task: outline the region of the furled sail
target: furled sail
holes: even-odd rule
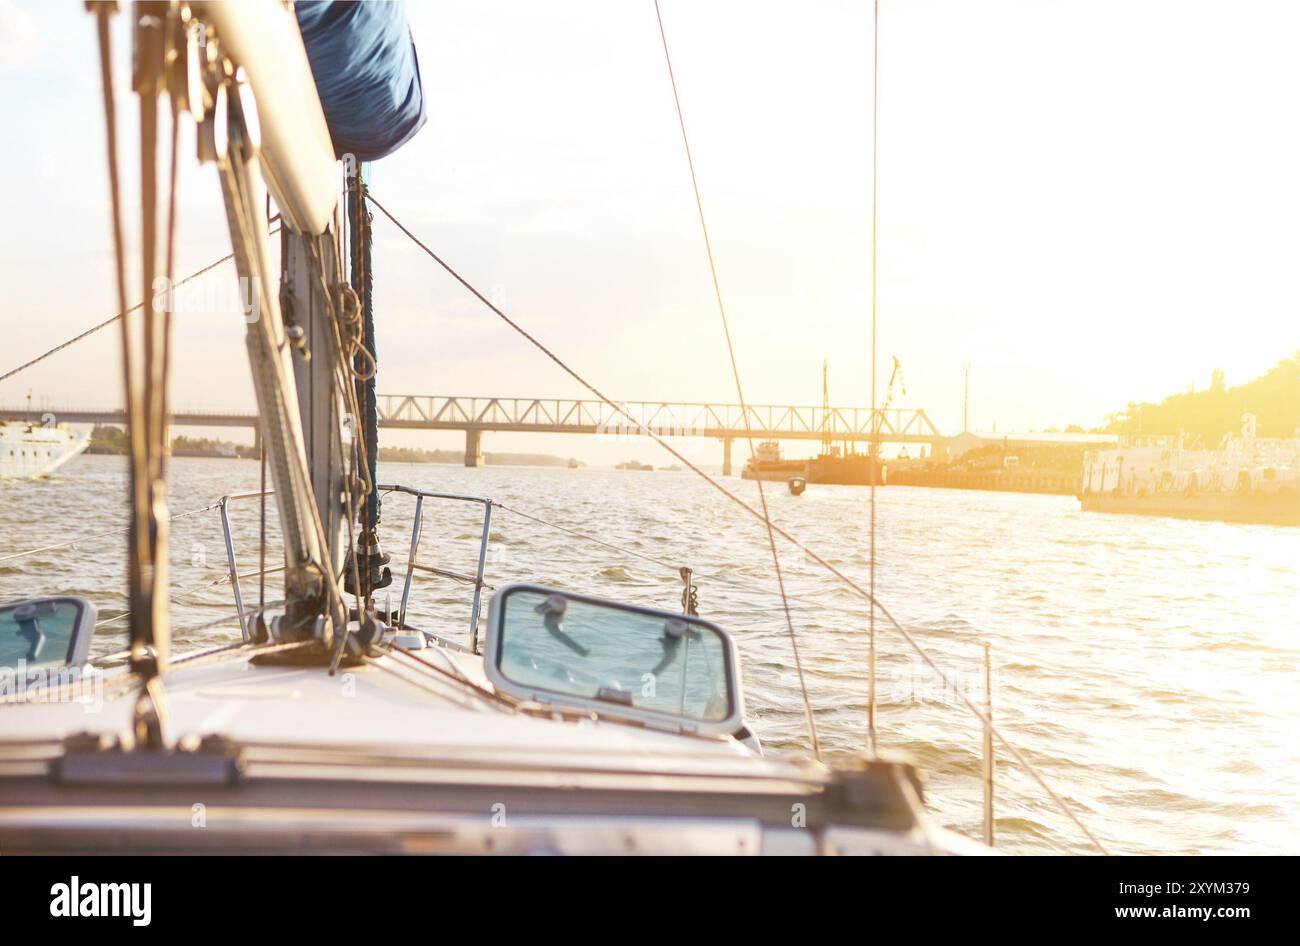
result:
[[[338,0],[299,0],[294,8],[337,158],[350,153],[358,161],[373,161],[392,153],[415,135],[426,120],[424,98],[414,42],[410,34],[404,2],[367,3]]]

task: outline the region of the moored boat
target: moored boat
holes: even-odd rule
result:
[[[741,477],[748,480],[785,481],[791,476],[806,476],[808,462],[804,460],[783,459],[779,443],[775,441],[760,442],[742,470]]]
[[[885,482],[883,467],[879,460],[869,454],[843,450],[838,447],[832,447],[807,463],[807,478],[809,482],[817,484],[856,485],[881,485]]]
[[[1254,419],[1247,415],[1241,437],[1228,437],[1218,450],[1185,449],[1175,441],[1145,442],[1092,453],[1085,456],[1080,498],[1082,510],[1242,523],[1300,526],[1300,439],[1254,437]]]

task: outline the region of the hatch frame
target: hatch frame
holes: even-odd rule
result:
[[[665,731],[714,736],[734,737],[745,727],[745,711],[741,673],[736,645],[731,635],[717,624],[699,617],[527,582],[517,582],[502,586],[489,600],[488,623],[482,654],[485,675],[498,691],[521,700],[591,712],[599,717],[640,723],[648,727]],[[546,595],[558,594],[571,601],[614,608],[657,619],[683,621],[700,626],[716,634],[722,643],[724,671],[729,704],[727,716],[719,720],[704,720],[547,689],[513,680],[505,675],[500,668],[502,635],[505,613],[503,602],[515,592],[531,592]]]

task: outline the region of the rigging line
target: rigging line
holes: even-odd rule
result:
[[[398,644],[393,640],[383,642],[390,654],[400,655],[407,659],[413,667],[424,671],[427,675],[449,679],[459,683],[475,691],[476,695],[490,702],[514,708],[518,706],[518,701],[511,697],[477,683],[464,674],[454,662],[447,658],[454,669],[450,670],[422,659],[413,651]],[[384,667],[380,662],[376,666]],[[445,653],[440,656],[448,657]]]
[[[149,566],[150,546],[147,487],[144,480],[148,457],[142,426],[144,419],[129,323],[123,318],[121,330],[124,413],[128,431],[129,469],[128,493],[132,508],[128,543],[128,594],[132,616],[130,638],[133,668],[149,642],[150,630],[140,617],[148,605],[150,583],[153,573]],[[109,17],[114,11],[110,4],[98,4],[96,10],[111,203],[111,215],[117,295],[120,313],[126,310],[126,279],[125,246],[118,156],[116,103],[113,81],[112,52]],[[145,123],[143,114],[141,124],[143,131]],[[147,244],[146,253],[153,248]]]
[[[638,558],[659,566],[680,580],[680,566],[636,550],[616,545],[592,535],[543,519],[494,500],[491,503],[497,508],[555,530],[584,540],[616,552]],[[694,574],[697,579],[744,591],[767,595],[778,594],[767,589],[734,580],[721,575],[696,571]],[[789,600],[800,601],[810,601],[806,597],[798,595],[789,595]]]
[[[495,508],[546,527],[619,553],[640,559],[660,567],[679,580],[681,566],[636,550],[614,544],[587,533],[564,526],[518,509],[496,500],[489,500]],[[694,571],[696,579],[741,591],[763,595],[778,595],[775,591],[732,579],[716,573]],[[790,601],[806,602],[822,609],[856,616],[858,612],[848,608],[824,604],[802,595],[788,595]],[[739,613],[755,614],[768,612],[764,610],[744,610]],[[380,491],[383,497],[393,493],[392,489]],[[738,613],[735,608],[728,608],[728,613]],[[485,587],[494,587],[485,583]]]
[[[125,315],[140,310],[145,302],[141,301],[52,348],[0,376],[1,383],[82,340],[115,323]],[[173,289],[184,285],[233,259],[233,253],[227,255],[175,282]],[[271,235],[279,231],[277,227],[270,231]],[[276,214],[273,220],[278,220],[280,215]]]
[[[718,277],[704,210],[674,73],[660,7],[659,0],[654,0],[655,11],[686,158],[689,170],[712,281],[736,389],[751,455],[755,455],[751,420],[745,400],[733,342]],[[818,737],[788,600],[786,596],[779,554],[776,545],[762,478],[756,479],[764,524],[784,612],[814,757],[820,761],[821,755]]]
[[[682,454],[657,432],[607,396],[486,297],[391,214],[371,193],[367,191],[367,199],[405,235],[473,296],[589,392],[729,500],[762,522],[762,513]],[[776,523],[772,523],[772,530],[826,570],[876,609],[947,687],[952,688],[965,708],[985,725],[1028,772],[1056,804],[1102,853],[1110,853],[1046,782],[1028,760],[951,680],[916,639],[881,602],[839,568]]]
[[[232,577],[229,573],[202,584],[191,586],[187,588],[169,591],[169,600],[174,601],[178,598],[185,597],[232,582]],[[259,576],[264,579],[266,574],[271,574],[283,571],[286,566],[280,565],[271,568],[237,575],[237,579],[244,580]],[[116,616],[95,622],[95,630],[128,619],[131,612],[125,611]],[[266,605],[264,601],[259,604],[260,609],[265,609]],[[208,606],[201,602],[196,606]]]
[[[240,641],[231,644],[214,646],[180,655],[171,661],[172,669],[180,665],[190,666],[210,662],[215,658],[237,657],[241,654],[267,654],[304,647],[310,641],[283,643],[269,642],[258,645]],[[63,678],[52,685],[55,689],[34,689],[10,699],[0,698],[0,705],[18,705],[36,703],[63,702],[69,698],[69,690],[80,683],[75,679],[70,681]],[[135,689],[139,675],[128,667],[123,674],[107,679],[104,693],[106,700],[113,700]],[[131,655],[131,650],[122,650],[102,655],[89,657],[86,662],[88,666],[124,659]],[[237,620],[237,614],[209,624],[181,629],[179,634],[201,631]],[[96,670],[113,670],[117,667],[96,668]]]
[[[260,470],[259,503],[260,516],[259,525],[259,611],[266,612],[266,560],[267,490],[266,486],[267,468],[266,436],[260,425],[260,417],[259,424],[255,431],[257,445],[259,449],[259,466]],[[276,219],[270,216],[271,197],[268,189],[266,199],[268,221]],[[268,222],[268,241],[278,228],[271,228]]]
[[[266,482],[267,466],[265,438],[259,429],[258,436],[260,448],[260,497],[259,558],[259,610],[265,611],[266,539],[266,526],[267,522],[266,511]]]
[[[241,137],[218,164],[236,257],[249,272],[269,283],[266,277],[270,262],[259,226],[254,226],[257,204],[253,198],[260,180],[255,159],[246,153],[247,140]],[[315,502],[302,503],[290,520],[294,534],[285,536],[286,550],[295,549],[294,574],[286,577],[308,579],[313,585],[318,574],[334,625],[346,633],[347,605],[333,569],[318,557],[326,555],[329,548],[320,512]],[[286,471],[292,497],[313,496],[314,492],[301,454],[293,462],[291,446]],[[269,374],[263,375],[275,389],[273,403],[285,409],[284,377],[268,367]],[[308,262],[308,279],[312,277],[312,256],[313,241],[324,237],[304,238]],[[254,346],[264,355],[271,343],[263,334]],[[310,547],[310,537],[315,541],[316,558],[304,551]],[[264,419],[263,430],[274,429],[274,425]],[[242,137],[247,133],[241,126],[238,130]],[[269,353],[275,358],[273,347]],[[301,603],[301,591],[297,599]]]
[[[534,522],[585,540],[617,552],[639,558],[664,568],[676,575],[680,567],[658,558],[630,549],[620,547],[585,533],[542,519],[538,517],[493,500],[492,505],[505,511]]]
[[[877,518],[876,495],[878,473],[880,465],[879,434],[879,418],[876,412],[877,402],[877,137],[879,0],[875,0],[873,10],[872,105],[871,236],[871,410],[873,436],[869,444],[873,457],[868,467],[870,476],[869,579],[869,592],[874,599],[876,588],[876,532]],[[868,740],[872,753],[877,751],[877,731],[875,608],[869,610],[868,681]]]
[[[169,406],[168,389],[172,359],[173,322],[175,311],[175,268],[179,174],[178,158],[180,113],[176,96],[168,92],[170,120],[170,143],[165,268],[167,284],[167,306],[162,316],[162,349],[156,384],[157,435],[162,445],[158,459],[157,477],[163,479],[169,457],[167,423]],[[167,18],[168,29],[174,32],[181,29],[178,10]],[[175,42],[176,37],[169,36],[168,43]]]
[[[119,535],[128,532],[130,526],[85,536],[61,543],[8,554],[0,557],[0,562],[6,561],[38,553],[57,550],[77,545],[91,540]],[[218,508],[221,503],[216,503],[171,516],[168,521],[173,522]]]
[[[227,575],[201,584],[188,587],[183,589],[169,590],[168,595],[169,600],[173,601],[178,598],[185,597],[202,591],[209,590],[231,580]],[[98,621],[94,626],[96,633],[101,628],[130,619],[131,611],[124,611],[113,617]]]

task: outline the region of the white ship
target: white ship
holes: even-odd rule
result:
[[[49,475],[73,458],[84,452],[88,445],[88,437],[76,433],[65,425],[40,425],[25,421],[2,421],[0,425],[0,478],[31,478]]]

